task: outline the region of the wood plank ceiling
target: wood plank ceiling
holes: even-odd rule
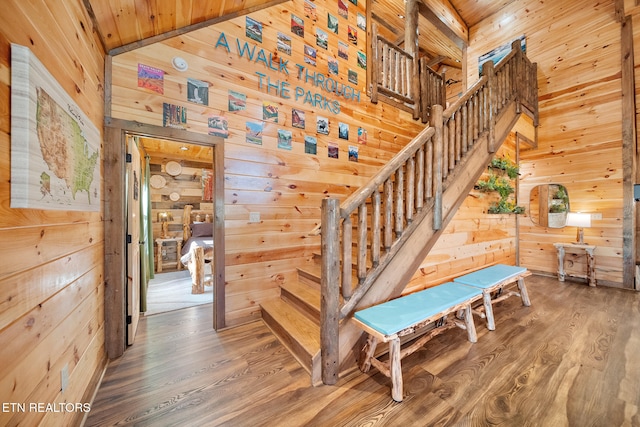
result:
[[[262,8],[289,1],[306,1],[304,0],[164,0],[160,1],[140,0],[83,0],[86,7],[94,17],[98,33],[107,52],[151,38],[205,24],[249,13]],[[462,45],[467,42],[468,28],[498,11],[514,0],[447,0],[421,0],[419,27],[421,55],[427,55],[434,65],[443,64],[459,68],[462,60]],[[380,23],[380,30],[384,37],[402,46],[404,38],[404,0],[370,0],[373,18]]]

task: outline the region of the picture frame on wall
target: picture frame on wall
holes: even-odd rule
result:
[[[328,58],[327,60],[328,66],[328,70],[329,74],[338,75],[339,73],[339,66],[338,61],[334,58]]]
[[[199,80],[191,78],[187,78],[187,99],[188,101],[196,104],[208,106],[209,90],[209,83]]]
[[[214,136],[222,137],[223,138],[227,138],[229,134],[228,126],[228,122],[226,117],[217,115],[213,115],[208,118],[208,134]]]
[[[288,130],[279,129],[278,132],[278,140],[277,144],[278,148],[288,150],[292,150],[292,132]]]
[[[233,112],[246,110],[246,95],[229,89],[228,94],[228,111]]]
[[[358,162],[359,152],[359,148],[360,147],[356,146],[349,145],[348,150],[348,160],[354,162]]]
[[[348,79],[349,83],[356,85],[358,84],[358,73],[354,70],[350,70],[352,69],[348,70]]]
[[[317,129],[317,133],[325,135],[329,135],[329,119],[325,117],[321,116],[317,116],[316,120],[317,126],[316,131]]]
[[[310,154],[317,154],[317,137],[307,135],[304,137],[305,153]]]
[[[186,129],[187,121],[187,108],[182,106],[177,105],[168,103],[163,103],[163,126],[168,127],[180,129]]]
[[[277,50],[288,55],[291,55],[292,48],[291,47],[291,37],[283,33],[279,32],[277,34]]]
[[[339,41],[338,44],[338,56],[344,60],[348,60],[349,59],[349,55],[348,51],[349,47],[346,43]]]
[[[358,12],[357,14],[357,18],[356,23],[358,28],[364,31],[366,31],[366,16],[363,14]]]
[[[323,30],[317,27],[316,32],[316,45],[326,50],[328,47],[328,34]]]
[[[349,125],[345,123],[339,122],[338,129],[338,135],[340,139],[343,139],[348,140],[349,138]]]
[[[305,129],[306,119],[305,120],[306,114],[304,110],[294,109],[292,109],[292,126],[297,128],[304,129]]]
[[[339,157],[339,146],[338,144],[333,142],[329,142],[328,145],[328,157],[331,158],[338,159]]]
[[[304,20],[292,14],[291,17],[291,32],[300,37],[304,37]]]
[[[247,37],[257,42],[262,43],[262,23],[251,18],[252,17],[246,16],[246,29],[245,33]]]
[[[307,64],[315,66],[316,64],[316,60],[317,54],[316,49],[310,46],[305,44],[304,49],[304,60]]]
[[[336,34],[338,34],[339,22],[337,17],[329,13],[328,12],[327,22],[327,26],[328,30]]]
[[[347,0],[338,0],[338,12],[341,17],[345,19],[348,19],[348,5]]]
[[[256,145],[262,145],[262,138],[264,123],[262,122],[246,122],[245,128],[246,136],[246,142]]]

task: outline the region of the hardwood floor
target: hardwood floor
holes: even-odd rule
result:
[[[496,331],[488,331],[482,319],[475,318],[479,341],[475,345],[467,342],[465,332],[454,328],[426,344],[424,348],[403,360],[404,402],[396,403],[390,398],[390,380],[373,369],[368,375],[356,370],[332,386],[311,387],[309,377],[261,321],[217,333],[212,330],[212,307],[208,305],[148,317],[141,321],[136,343],[119,359],[110,363],[85,425],[90,426],[130,425],[145,426],[509,426],[640,426],[640,293],[609,288],[593,288],[574,282],[561,283],[553,278],[532,276],[526,279],[532,306],[523,307],[519,298],[511,298],[495,306]]]

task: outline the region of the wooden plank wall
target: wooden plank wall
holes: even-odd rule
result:
[[[244,17],[113,57],[113,117],[131,119],[163,126],[162,111],[164,102],[188,107],[187,129],[196,132],[207,132],[207,117],[222,115],[228,120],[229,135],[225,142],[225,191],[227,324],[231,326],[260,317],[259,301],[277,296],[280,284],[296,278],[296,268],[311,260],[312,252],[319,247],[319,238],[307,235],[319,221],[321,200],[329,196],[343,199],[360,186],[421,130],[422,126],[407,113],[383,103],[371,104],[366,94],[366,71],[357,65],[357,51],[366,52],[366,33],[358,28],[356,45],[348,39],[348,27],[357,28],[357,13],[365,14],[365,2],[360,1],[357,6],[347,0],[348,18],[340,17],[335,1],[315,0],[317,21],[307,16],[302,1],[249,14],[249,18],[262,23],[262,43],[246,37],[246,22]],[[306,67],[303,51],[305,44],[317,49],[317,66],[309,66],[309,73],[320,73],[329,78],[327,57],[338,59],[339,74],[332,78],[359,90],[360,101],[346,99],[327,92],[298,76],[296,63]],[[137,69],[139,63],[164,70],[164,95],[137,88]],[[187,77],[209,82],[209,106],[204,106],[186,101]],[[334,114],[321,104],[313,105],[295,97],[296,87],[340,103],[340,114]],[[485,248],[471,237],[462,263],[468,268],[482,266]],[[262,145],[247,143],[246,122],[264,123]],[[271,69],[257,59],[261,51],[264,58],[275,57],[288,61],[289,74]],[[229,90],[246,95],[246,110],[229,112]],[[289,83],[289,97],[283,97],[264,83],[261,89],[257,71],[268,77],[271,84]],[[263,120],[263,100],[278,105],[278,123]],[[459,264],[429,272],[429,283],[443,282]],[[292,150],[279,149],[277,140],[278,130],[292,131]],[[291,38],[291,55],[277,51],[278,31]],[[290,31],[292,14],[305,21],[304,39]],[[330,118],[329,135],[323,135],[316,132],[316,116]],[[188,71],[182,73],[173,69],[170,62],[174,56],[182,56],[189,64]],[[293,108],[305,111],[305,129],[292,126]],[[306,154],[303,141],[305,136],[317,137],[317,154]],[[316,28],[329,34],[327,50],[316,46]],[[255,51],[253,61],[238,54],[237,41]],[[338,18],[338,34],[333,34],[327,27],[328,13]],[[339,139],[338,122],[349,124],[349,140]],[[338,41],[348,44],[348,60],[338,58]],[[339,159],[328,158],[329,143],[339,144]],[[349,161],[348,149],[351,144],[359,149],[357,162]],[[260,212],[261,223],[249,223],[249,212]],[[367,131],[366,144],[358,141],[358,127]],[[358,84],[348,82],[349,69],[357,74]],[[491,240],[491,234],[484,232],[483,241]],[[222,33],[229,47],[229,52],[222,44]],[[478,223],[478,231],[489,226]],[[496,250],[508,253],[502,245]],[[476,215],[474,210],[461,215]],[[497,240],[504,239],[502,230]],[[437,264],[438,257],[428,265]]]
[[[488,214],[487,210],[491,202],[497,201],[499,197],[494,193],[488,193],[472,190],[458,211],[409,283],[404,292],[408,293],[450,281],[459,276],[484,266],[500,263],[512,265],[516,263],[516,214]],[[516,161],[515,142],[515,134],[511,133],[496,154],[497,158],[506,157]],[[488,175],[487,171],[479,180],[485,180]]]
[[[477,57],[524,34],[526,34],[527,56],[538,65],[540,124],[538,131],[538,148],[521,152],[521,171],[520,200],[528,200],[530,190],[538,184],[559,183],[567,187],[572,211],[602,214],[602,220],[592,220],[592,227],[585,230],[585,241],[598,246],[596,253],[596,277],[600,284],[622,287],[622,160],[620,54],[620,23],[616,21],[613,1],[545,2],[518,0],[509,4],[498,14],[483,21],[471,30],[468,63],[469,80],[473,81],[477,75]],[[575,241],[576,228],[553,229],[537,226],[525,215],[520,223],[520,263],[533,270],[550,274],[556,274],[557,262],[553,243]],[[576,269],[586,268],[582,259],[575,259]]]
[[[56,412],[30,409],[29,404],[88,403],[105,362],[104,338],[103,233],[102,213],[10,209],[10,42],[29,47],[99,130],[103,128],[104,53],[92,31],[92,24],[79,0],[44,1],[7,0],[3,2],[0,17],[0,192],[2,196],[0,209],[0,344],[0,402],[25,404],[25,412],[15,407],[0,411],[0,425],[77,425],[83,415],[80,411]],[[67,389],[61,394],[61,369],[68,367],[70,381]]]

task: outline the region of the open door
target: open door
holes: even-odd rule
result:
[[[132,345],[134,341],[140,314],[140,244],[140,208],[141,186],[141,170],[140,155],[135,137],[127,136],[127,194],[126,198],[127,212],[127,288],[126,292],[127,328],[127,344]]]

